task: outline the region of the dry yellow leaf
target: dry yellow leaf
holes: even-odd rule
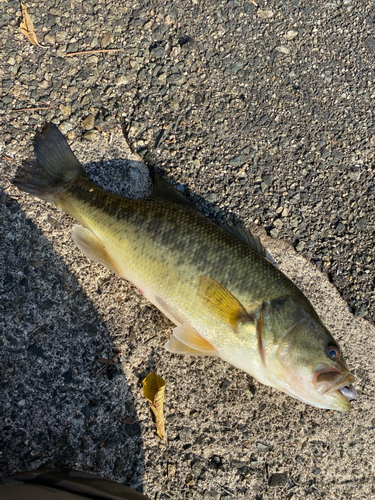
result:
[[[20,26],[20,30],[28,39],[33,45],[39,45],[34,28],[33,23],[25,5],[21,3],[22,13],[23,18],[21,23]]]
[[[162,438],[164,442],[166,441],[165,428],[165,423],[163,411],[164,395],[165,388],[166,382],[161,377],[154,373],[150,373],[143,381],[143,394],[149,402],[151,409],[155,416],[155,422],[157,430],[158,435]]]

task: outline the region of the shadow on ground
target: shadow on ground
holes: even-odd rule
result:
[[[103,475],[142,490],[144,464],[141,431],[132,393],[120,363],[109,367],[101,374],[97,372],[103,365],[97,358],[113,358],[118,352],[109,335],[106,324],[76,278],[49,241],[13,199],[1,191],[0,198],[0,277],[1,409],[0,475],[5,476],[19,471],[34,470],[44,464],[63,467],[74,467]],[[57,222],[46,213],[49,227]]]

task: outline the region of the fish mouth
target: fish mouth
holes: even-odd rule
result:
[[[346,397],[348,401],[352,401],[357,399],[357,392],[353,385],[351,384],[349,384],[336,390],[340,393],[345,397]]]
[[[358,394],[352,384],[354,381],[354,376],[349,372],[342,373],[341,371],[333,367],[325,367],[314,372],[313,384],[318,393],[322,395],[329,395],[334,393],[342,395],[349,401],[355,400]]]

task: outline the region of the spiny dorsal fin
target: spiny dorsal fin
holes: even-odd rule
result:
[[[90,230],[79,225],[74,225],[72,232],[72,238],[78,247],[89,259],[93,260],[102,264],[108,268],[113,272],[118,273],[118,272],[112,260],[109,256],[102,243]]]
[[[232,293],[225,287],[210,277],[201,275],[199,278],[198,289],[198,293],[201,298],[212,311],[216,315],[220,317],[225,322],[231,326],[233,330],[237,333],[239,324],[246,323],[254,323],[254,319],[248,314],[242,305]]]
[[[174,201],[178,203],[187,205],[193,207],[197,209],[197,207],[181,193],[164,179],[159,173],[155,171],[154,176],[155,188],[154,190],[156,198],[168,199]]]
[[[220,223],[220,226],[230,234],[249,246],[255,251],[261,255],[267,258],[266,250],[260,242],[259,238],[250,233],[248,229],[241,227],[237,227],[227,224]]]

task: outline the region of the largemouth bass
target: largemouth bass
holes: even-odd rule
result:
[[[209,220],[189,201],[160,177],[156,175],[154,199],[132,200],[105,191],[91,182],[62,135],[54,125],[48,123],[34,141],[35,160],[22,165],[13,183],[20,189],[56,205],[76,219],[80,224],[73,227],[73,240],[89,258],[102,264],[133,283],[144,295],[176,325],[171,338],[164,347],[172,353],[200,356],[217,356],[248,373],[262,383],[274,387],[303,402],[321,408],[350,411],[350,401],[357,396],[352,383],[354,378],[346,366],[340,348],[322,323],[309,301],[289,279],[266,258],[264,250],[259,241],[245,230],[229,227],[220,227]]]

